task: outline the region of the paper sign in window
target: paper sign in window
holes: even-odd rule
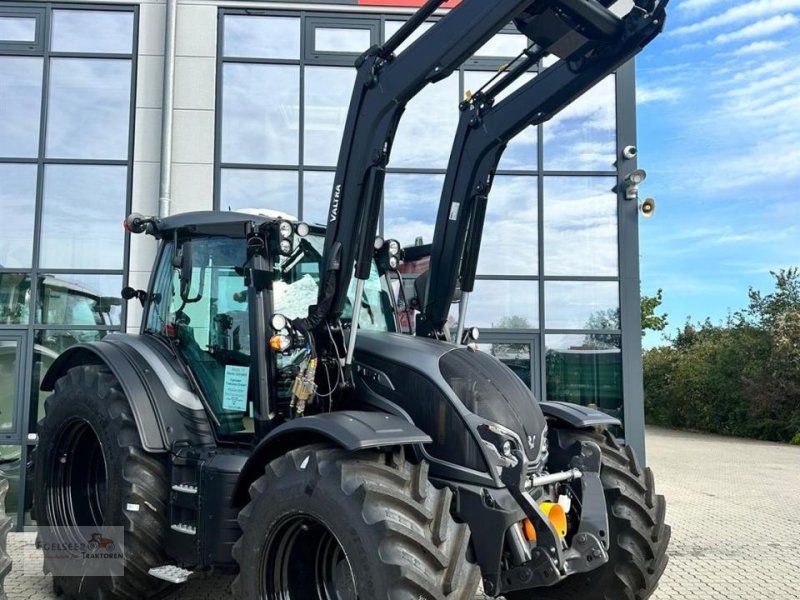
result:
[[[249,376],[249,367],[226,365],[223,394],[223,408],[227,410],[244,412],[246,408]]]

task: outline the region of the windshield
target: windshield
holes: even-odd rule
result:
[[[324,243],[324,236],[317,234],[312,234],[303,238],[296,237],[295,251],[288,257],[280,256],[276,258],[275,271],[273,286],[273,308],[275,313],[280,313],[290,319],[305,317],[308,313],[309,306],[317,302],[318,288],[320,277],[320,264]],[[395,331],[395,317],[385,278],[380,277],[373,261],[369,278],[365,283],[359,322],[361,328],[383,331]],[[352,278],[341,321],[348,323],[352,321],[353,305],[352,300],[355,294],[355,279]]]

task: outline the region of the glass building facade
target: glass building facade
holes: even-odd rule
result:
[[[25,524],[25,468],[44,398],[37,390],[42,374],[57,354],[74,343],[101,338],[108,330],[138,330],[139,308],[119,300],[121,286],[146,287],[154,250],[152,240],[128,239],[120,222],[130,210],[153,215],[158,209],[165,5],[153,2],[94,4],[25,2],[0,6],[0,474],[13,481],[7,507]],[[481,348],[503,360],[543,399],[568,401],[597,407],[624,419],[624,437],[643,453],[639,303],[637,207],[613,190],[622,177],[616,168],[620,149],[635,142],[633,64],[609,77],[551,121],[529,129],[508,144],[490,195],[475,291],[471,298],[467,323],[481,328]],[[354,77],[353,61],[364,49],[389,37],[409,15],[409,8],[360,6],[356,0],[298,6],[268,2],[178,3],[175,70],[172,211],[263,207],[285,211],[309,222],[324,222]],[[509,28],[497,35],[450,77],[426,89],[409,103],[396,137],[386,179],[380,234],[408,243],[430,241],[458,114],[457,105],[467,90],[476,91],[525,47],[526,39]]]

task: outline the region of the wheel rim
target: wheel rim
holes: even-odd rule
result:
[[[48,478],[47,518],[50,525],[76,530],[80,526],[99,527],[103,525],[107,494],[107,470],[101,443],[95,431],[87,421],[78,419],[68,423],[60,432],[55,448],[54,463]]]
[[[261,570],[263,574],[261,598],[265,600],[358,600],[355,579],[350,562],[338,539],[324,523],[315,517],[305,514],[294,514],[279,521],[270,534],[261,555]]]

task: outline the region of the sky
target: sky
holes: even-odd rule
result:
[[[673,334],[688,318],[722,320],[729,313],[747,305],[747,288],[771,289],[770,271],[800,264],[800,37],[800,0],[671,0],[666,30],[637,59],[637,82],[639,165],[649,173],[641,195],[655,197],[658,206],[654,218],[640,221],[642,293],[651,295],[664,288],[663,310],[669,315],[668,333]],[[648,333],[646,347],[663,342],[662,334]]]

